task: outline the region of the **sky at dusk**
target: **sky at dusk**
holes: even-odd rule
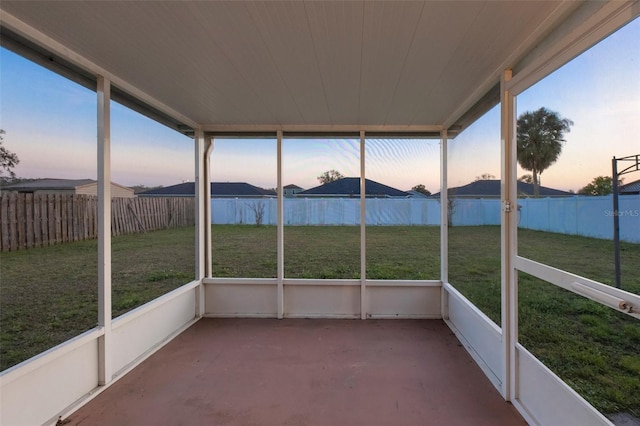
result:
[[[545,106],[574,122],[559,160],[541,175],[543,185],[560,189],[577,191],[597,176],[611,175],[611,158],[640,154],[640,19],[636,20],[520,95],[517,104],[518,114]],[[20,163],[15,169],[16,176],[26,178],[96,178],[96,100],[95,93],[38,66],[0,47],[0,128],[5,129],[4,146],[19,156]],[[193,180],[194,148],[193,141],[118,104],[112,102],[112,180],[123,185],[166,186]],[[406,191],[416,184],[423,184],[433,193],[439,189],[440,140],[418,140],[368,139],[365,145],[366,177]],[[285,139],[283,143],[283,183],[309,188],[318,184],[317,176],[327,170],[336,169],[346,176],[359,176],[359,139]],[[485,173],[500,177],[500,130],[498,105],[449,143],[449,185],[453,187],[466,184]],[[214,181],[245,181],[268,189],[276,186],[276,139],[240,140],[216,140],[212,161],[212,175]],[[630,173],[627,182],[640,178]],[[518,170],[518,176],[529,172]]]

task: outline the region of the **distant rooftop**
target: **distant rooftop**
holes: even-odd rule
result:
[[[619,187],[619,193],[622,194],[636,194],[640,193],[640,179],[623,185]]]
[[[2,188],[8,190],[68,190],[95,183],[98,181],[91,179],[60,179],[44,178],[29,181],[6,185],[3,185]]]
[[[501,180],[478,180],[463,186],[448,189],[449,196],[472,198],[499,198],[501,194],[500,191]],[[539,195],[542,197],[566,197],[576,195],[569,192],[541,186],[539,188]],[[517,182],[517,195],[534,196],[534,185],[526,182]],[[431,197],[439,199],[440,191]]]
[[[297,196],[351,196],[360,196],[360,178],[356,177],[345,177],[298,193]],[[368,179],[365,179],[365,186],[366,196],[371,197],[410,197],[409,193],[397,189]]]
[[[211,195],[222,197],[247,197],[254,196],[254,197],[277,196],[274,191],[265,189],[243,182],[211,182]],[[195,196],[195,185],[193,181],[155,189],[140,193],[139,196]]]
[[[282,188],[287,189],[299,189],[301,190],[304,189],[294,184],[290,184],[285,186]]]

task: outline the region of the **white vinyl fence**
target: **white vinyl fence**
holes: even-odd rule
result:
[[[360,225],[360,200],[356,198],[284,198],[284,225]],[[394,225],[440,225],[440,205],[438,199],[366,199],[366,224],[387,226]],[[277,202],[275,198],[240,198],[226,199],[212,199],[212,224],[256,224],[256,217],[262,212],[262,218],[261,223],[265,225],[277,225]]]
[[[518,221],[521,228],[606,239],[613,239],[613,217],[612,196],[595,197],[576,196],[561,198],[522,198],[518,200]],[[360,225],[360,200],[356,198],[285,198],[284,203],[284,224],[289,225]],[[440,225],[440,200],[423,198],[385,199],[366,199],[366,224],[382,226],[405,225],[413,226]],[[234,198],[230,199],[212,199],[212,224],[256,224],[257,216],[262,215],[261,223],[265,225],[277,225],[277,202],[275,198]],[[452,204],[452,226],[465,226],[500,225],[500,199],[455,199]],[[640,243],[640,195],[624,195],[619,198],[620,237],[622,241]]]

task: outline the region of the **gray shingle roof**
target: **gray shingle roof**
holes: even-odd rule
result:
[[[16,191],[25,190],[69,190],[89,184],[96,183],[96,180],[90,179],[56,179],[44,178],[30,181],[6,185],[1,188],[8,190],[18,190]]]
[[[500,180],[478,180],[463,186],[448,189],[449,196],[473,198],[500,198]],[[550,197],[571,196],[576,195],[569,192],[546,187],[540,185],[539,192],[540,197]],[[529,183],[521,182],[517,182],[517,191],[519,195],[533,196],[534,192],[534,185]],[[440,194],[439,192],[433,195],[433,198],[439,198]]]
[[[631,194],[640,193],[640,180],[636,180],[627,184],[625,184],[619,187],[619,193],[622,194]]]
[[[360,196],[360,178],[354,177],[345,177],[295,194],[303,197],[308,195],[315,196]],[[365,190],[366,196],[373,197],[409,197],[408,193],[374,181],[367,179],[365,181]]]
[[[257,197],[272,196],[277,196],[274,191],[263,189],[247,183],[241,182],[211,182],[211,195],[223,197],[246,197],[253,196]],[[162,188],[158,188],[140,193],[139,196],[195,196],[195,186],[194,182],[187,182]]]

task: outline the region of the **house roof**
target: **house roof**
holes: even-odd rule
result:
[[[448,189],[449,196],[457,197],[476,198],[498,198],[501,194],[500,190],[501,180],[478,180],[463,186]],[[571,196],[576,195],[569,192],[541,186],[539,188],[539,195],[542,197],[552,197]],[[534,184],[517,181],[517,191],[518,195],[534,196]],[[440,191],[431,197],[439,199]]]
[[[416,198],[429,198],[430,196],[418,191],[412,190],[407,190],[409,191],[405,191],[413,197]]]
[[[635,1],[607,2],[581,1],[337,1],[260,1],[102,2],[86,1],[68,2],[3,0],[0,5],[3,45],[94,90],[98,74],[111,81],[111,98],[189,135],[196,127],[215,134],[251,132],[353,132],[364,131],[436,134],[448,128],[450,138],[499,102],[499,83],[505,69],[513,70],[512,85],[518,83],[524,89],[639,15]],[[532,76],[520,70],[543,70]]]
[[[89,185],[95,184],[98,182],[93,179],[61,179],[43,178],[14,184],[4,185],[1,188],[5,190],[24,191],[53,190],[70,190]],[[126,188],[121,185],[112,182],[112,185],[114,185]]]
[[[284,185],[283,189],[304,189],[294,184],[290,184],[285,186]]]
[[[211,182],[211,195],[222,197],[248,197],[252,196],[256,197],[277,196],[274,191],[263,189],[247,183],[241,182]],[[195,185],[193,181],[155,189],[140,193],[139,196],[195,196]]]
[[[12,190],[71,190],[81,186],[88,185],[96,182],[96,180],[90,179],[55,179],[45,178],[43,179],[39,179],[7,185],[3,185],[3,189]]]
[[[305,196],[360,196],[360,178],[354,177],[345,177],[298,193],[295,195],[304,197]],[[408,193],[377,182],[367,179],[365,181],[365,190],[366,196],[375,197],[409,197]]]
[[[619,193],[622,194],[633,194],[640,193],[640,179],[620,186],[619,189]]]

